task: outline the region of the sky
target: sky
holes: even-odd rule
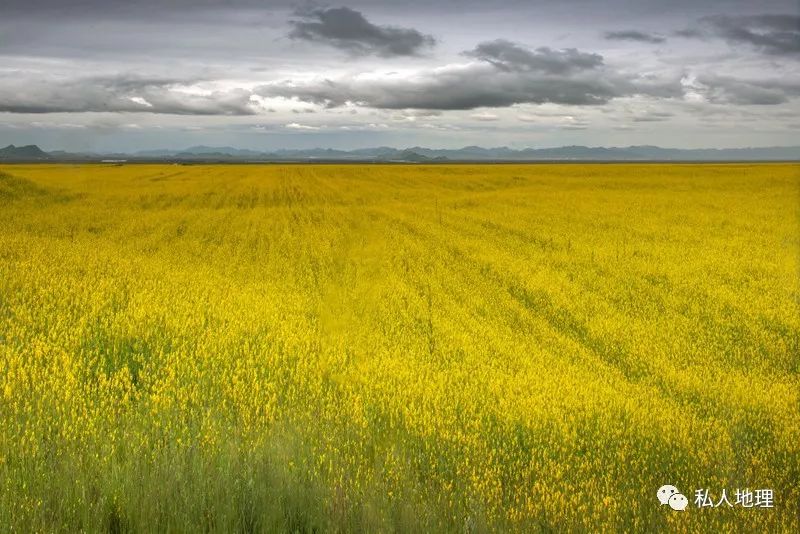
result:
[[[655,145],[682,148],[719,148],[798,145],[800,129],[800,3],[796,0],[496,0],[344,0],[336,2],[249,0],[1,0],[0,5],[0,145],[37,144],[48,150],[111,152],[209,145],[264,150],[322,147],[348,149],[380,146],[454,148],[470,145],[522,147]]]

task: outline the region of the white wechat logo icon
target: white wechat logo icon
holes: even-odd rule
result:
[[[657,497],[661,505],[669,505],[673,510],[680,511],[685,511],[688,505],[688,500],[686,496],[680,493],[680,492],[674,485],[664,485],[657,491]]]

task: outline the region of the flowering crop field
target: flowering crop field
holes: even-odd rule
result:
[[[0,526],[11,531],[230,532],[741,531],[800,532],[800,179],[796,164],[342,165],[96,165],[0,165]],[[736,488],[772,488],[775,506],[746,508],[733,501]],[[659,505],[655,492],[664,484],[675,484],[690,500],[684,513]],[[697,507],[694,492],[704,487],[718,499],[724,488],[733,506]]]

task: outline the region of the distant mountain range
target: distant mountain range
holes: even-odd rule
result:
[[[4,148],[0,148],[0,161],[16,161],[14,160],[27,161],[46,160],[51,159],[50,154],[41,150],[37,145],[19,146],[10,145]]]
[[[781,147],[718,149],[676,149],[653,146],[606,147],[568,146],[552,148],[511,149],[507,147],[485,148],[477,146],[469,146],[458,149],[434,149],[416,146],[404,149],[381,147],[351,150],[313,149],[259,151],[226,147],[195,146],[182,150],[154,150],[129,153],[73,153],[62,151],[45,152],[35,145],[19,146],[10,145],[0,149],[0,161],[12,162],[61,161],[159,161],[182,162],[298,162],[326,161],[359,162],[414,162],[418,163],[455,162],[595,161],[800,161],[800,147]]]

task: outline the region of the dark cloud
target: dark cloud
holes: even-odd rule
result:
[[[800,16],[788,14],[781,15],[769,14],[748,16],[732,16],[720,15],[704,17],[700,19],[698,27],[684,29],[675,34],[683,37],[698,38],[706,38],[713,37],[720,38],[731,44],[750,46],[765,54],[780,56],[800,56]]]
[[[135,112],[186,115],[249,115],[255,113],[250,101],[251,92],[243,90],[216,91],[205,94],[183,91],[193,81],[163,78],[148,78],[124,75],[113,77],[96,77],[64,80],[48,79],[28,79],[19,75],[0,79],[0,112],[20,113],[91,112]]]
[[[657,34],[647,33],[635,30],[627,30],[623,31],[618,31],[606,32],[604,35],[605,39],[609,40],[624,41],[630,41],[656,44],[665,43],[666,38]]]
[[[290,84],[275,84],[262,87],[260,91],[265,96],[281,96],[333,107],[351,103],[358,105],[386,109],[468,110],[483,107],[504,107],[519,103],[541,103],[552,102],[577,105],[601,104],[618,95],[613,86],[602,82],[529,78],[495,72],[485,67],[427,75],[415,80],[390,79],[381,81],[333,80],[298,85]],[[481,84],[470,83],[477,78],[485,79]]]
[[[319,8],[298,12],[302,20],[291,21],[293,28],[289,34],[290,38],[319,42],[359,55],[376,55],[384,57],[417,55],[435,44],[435,39],[414,29],[377,25],[370,22],[359,12],[346,7],[324,9]]]
[[[768,54],[785,55],[794,55],[800,53],[800,16],[794,15],[763,15],[748,17],[731,17],[727,16],[711,17],[704,19],[714,27],[720,36],[731,42],[749,44]]]
[[[500,39],[482,43],[473,50],[464,52],[464,55],[485,61],[504,71],[535,71],[548,74],[567,74],[573,72],[597,68],[603,66],[603,57],[597,54],[580,52],[573,48],[558,50],[553,50],[547,47],[541,47],[533,51],[529,50],[507,40]]]
[[[532,51],[506,41],[492,41],[481,44],[464,54],[482,61],[427,70],[412,76],[407,75],[365,78],[355,77],[299,83],[287,82],[264,85],[256,90],[260,95],[286,97],[330,107],[352,104],[384,109],[468,110],[483,107],[502,107],[525,103],[539,104],[552,103],[571,105],[600,105],[618,97],[645,94],[662,97],[673,97],[683,95],[679,80],[663,81],[650,78],[628,77],[604,66],[602,56],[571,49],[558,51],[542,48]]]

